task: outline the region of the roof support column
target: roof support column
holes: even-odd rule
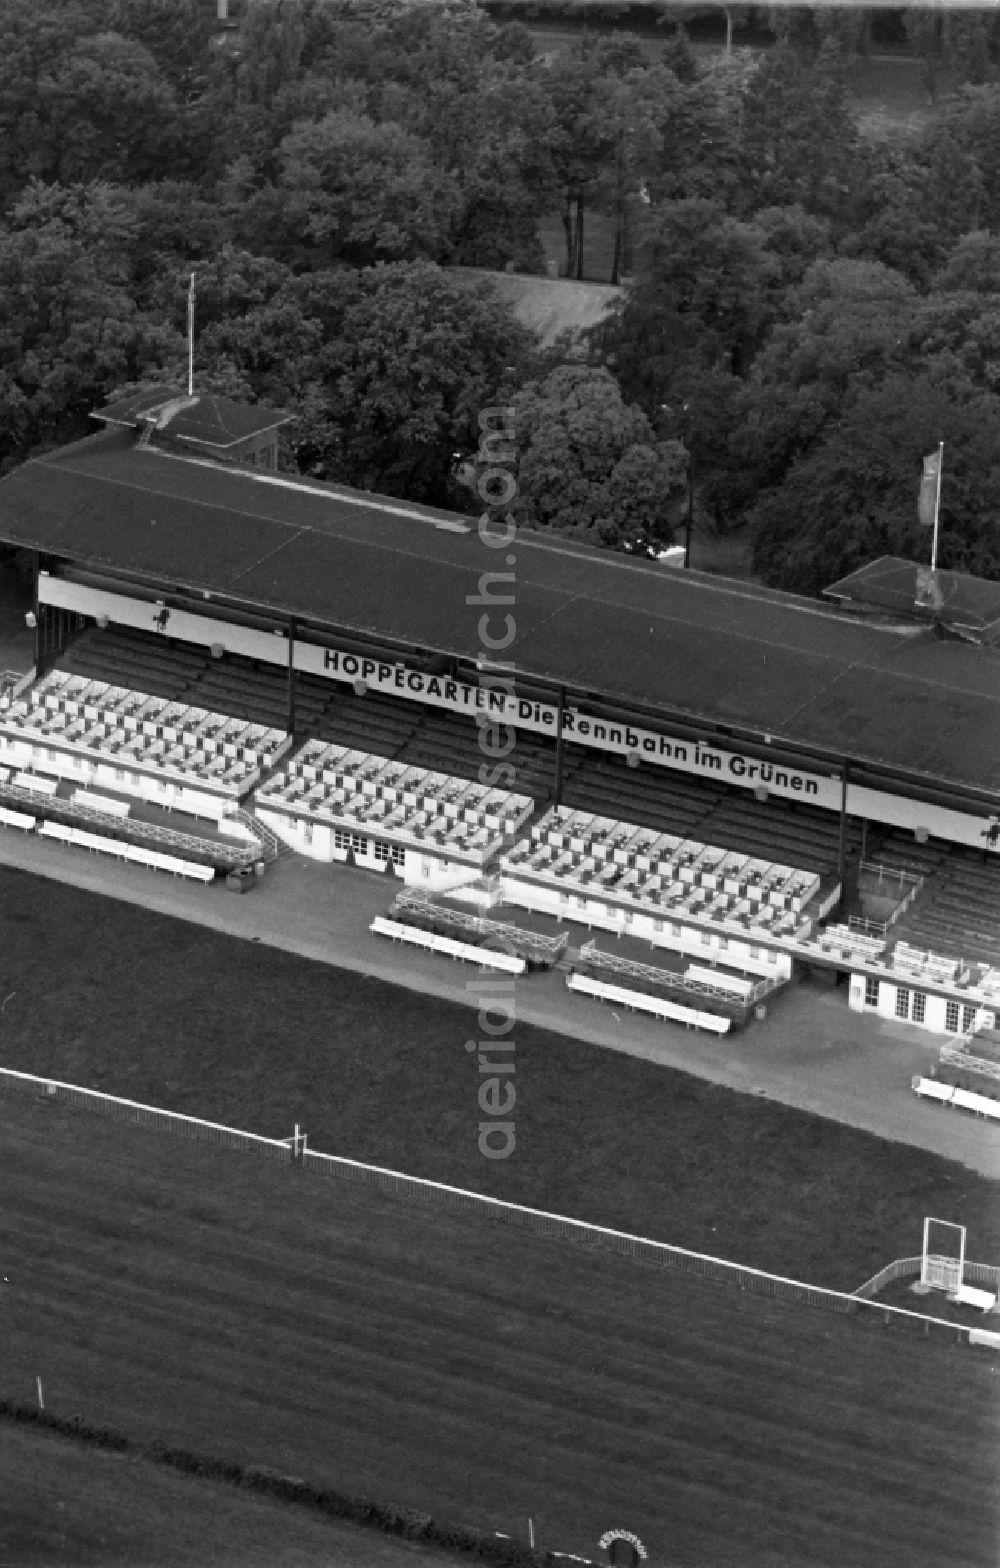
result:
[[[41,656],[41,623],[39,597],[40,553],[36,548],[32,553],[32,578],[33,600],[34,634],[34,664],[36,675],[40,673],[39,667]]]
[[[562,802],[564,748],[563,737],[563,720],[565,704],[565,688],[561,685],[558,690],[556,742],[555,769],[553,797],[553,805],[560,806]]]
[[[287,638],[288,643],[287,720],[286,726],[289,734],[293,734],[295,727],[295,668],[294,659],[296,635],[296,623],[294,619],[290,619],[288,623]]]
[[[838,863],[838,878],[841,884],[840,904],[843,908],[846,898],[847,825],[848,820],[847,807],[850,768],[849,761],[845,758],[842,770],[842,781],[839,832]]]

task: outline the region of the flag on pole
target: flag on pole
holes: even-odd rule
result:
[[[918,516],[920,524],[925,527],[933,527],[937,507],[941,460],[941,448],[923,458],[923,468],[918,501]]]

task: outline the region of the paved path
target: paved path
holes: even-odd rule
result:
[[[850,1012],[844,990],[822,990],[803,985],[789,988],[772,1003],[767,1021],[719,1039],[624,1013],[568,993],[562,973],[527,976],[516,985],[517,1016],[525,1021],[579,1039],[684,1070],[745,1092],[750,1092],[955,1159],[984,1175],[1000,1179],[1000,1127],[916,1098],[909,1086],[912,1075],[936,1061],[941,1040],[914,1026]],[[291,855],[278,862],[249,894],[234,897],[220,881],[208,888],[6,830],[0,832],[0,862],[337,966],[349,968],[424,992],[476,1007],[475,971],[436,955],[409,950],[370,935],[367,925],[375,914],[384,913],[400,882],[353,869],[323,866]],[[584,929],[570,926],[572,945]]]

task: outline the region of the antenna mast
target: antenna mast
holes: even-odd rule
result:
[[[188,297],[188,397],[193,396],[193,370],[194,336],[195,284],[195,273],[191,272]]]

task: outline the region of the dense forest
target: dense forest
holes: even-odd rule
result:
[[[614,548],[657,548],[672,537],[693,480],[698,514],[718,530],[750,529],[756,573],[767,583],[808,594],[879,554],[928,555],[915,509],[922,457],[944,440],[940,565],[1000,577],[1000,66],[995,16],[957,13],[947,29],[908,12],[911,42],[925,63],[928,111],[915,123],[863,134],[848,92],[852,62],[866,45],[864,13],[790,12],[769,49],[702,52],[674,22],[655,51],[628,33],[582,32],[552,60],[517,21],[499,24],[468,0],[421,7],[402,0],[243,0],[237,28],[220,44],[209,0],[0,0],[0,463],[4,469],[89,429],[88,412],[120,388],[151,380],[184,384],[188,276],[196,273],[198,386],[293,411],[284,461],[305,473],[434,504],[469,508],[456,460],[476,450],[478,412],[498,402],[514,406],[522,521]],[[543,271],[539,225],[556,214],[561,222],[563,273],[577,277],[593,224],[608,230],[614,279],[628,278],[622,305],[585,345],[540,348],[474,268]]]

